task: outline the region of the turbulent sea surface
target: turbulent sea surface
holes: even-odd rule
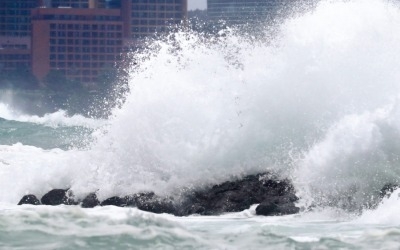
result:
[[[130,91],[121,107],[114,110],[108,119],[87,118],[80,115],[69,116],[62,110],[41,117],[20,113],[17,103],[10,104],[0,99],[0,249],[400,249],[400,189],[380,201],[379,192],[385,184],[400,184],[400,9],[396,2],[380,0],[355,0],[350,1],[322,1],[312,10],[295,13],[256,38],[230,28],[213,37],[193,32],[179,32],[161,41],[153,42],[146,51],[135,56],[139,62],[130,69]],[[159,194],[177,195],[182,188],[196,188],[267,170],[292,181],[299,197],[300,215],[269,217],[256,216],[254,206],[242,212],[217,216],[193,216],[180,218],[165,214],[155,215],[132,208],[102,207],[83,209],[78,206],[16,206],[22,195],[33,193],[40,197],[53,188],[71,188],[79,199],[96,190],[99,199],[151,190]]]

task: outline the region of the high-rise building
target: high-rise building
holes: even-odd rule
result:
[[[121,8],[121,1],[123,0],[108,0],[110,1],[106,1],[106,7],[109,8]]]
[[[37,0],[0,0],[0,36],[6,36],[23,37],[30,36],[30,10],[34,8],[38,7],[39,1]]]
[[[104,8],[105,6],[106,0],[51,0],[50,7],[55,8],[69,7],[72,8]]]
[[[30,38],[31,32],[31,19],[30,10],[39,6],[39,0],[1,0],[0,3],[0,72],[11,71],[21,68],[29,68],[30,64],[30,46],[31,42]]]
[[[54,70],[63,74],[70,79],[75,79],[82,82],[95,82],[104,69],[114,67],[116,62],[120,62],[126,46],[140,46],[142,38],[170,31],[174,27],[181,24],[187,17],[187,0],[0,0],[0,71],[30,67],[34,75],[40,80],[45,78],[47,74]]]
[[[285,4],[286,0],[207,0],[208,8],[208,16],[211,20],[216,21],[225,21],[231,24],[243,24],[250,23],[256,21],[264,21],[274,16],[281,7]]]
[[[168,31],[172,26],[180,24],[184,20],[186,20],[187,14],[187,0],[122,0],[122,5],[121,9],[124,21],[126,25],[125,28],[125,34],[127,38],[136,39],[151,36],[157,33],[163,33]]]
[[[13,71],[19,69],[29,69],[30,67],[31,54],[30,45],[30,37],[0,37],[0,74],[3,72]]]
[[[37,8],[32,11],[32,71],[37,78],[42,79],[52,70],[56,70],[62,73],[68,78],[77,80],[83,82],[95,82],[100,73],[106,68],[114,67],[115,62],[120,61],[123,43],[123,23],[121,17],[121,11],[118,9],[84,9],[62,8],[53,9],[47,8]]]

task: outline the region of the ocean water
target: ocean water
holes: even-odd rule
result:
[[[348,1],[321,1],[311,10],[293,13],[273,27],[266,27],[264,35],[253,37],[231,28],[222,31],[215,37],[188,31],[178,32],[160,41],[153,41],[147,50],[135,55],[137,63],[128,68],[130,89],[121,108],[115,108],[108,119],[89,118],[79,115],[70,116],[64,111],[38,116],[23,114],[14,102],[12,106],[5,100],[0,100],[0,249],[294,249],[400,249],[399,190],[380,201],[379,192],[385,184],[400,184],[400,38],[400,7],[395,1],[373,0]],[[16,206],[22,195],[33,193],[40,197],[53,188],[71,188],[79,199],[96,190],[100,199],[146,191],[154,191],[159,194],[178,195],[182,188],[196,188],[214,184],[240,176],[268,171],[293,181],[302,211],[296,215],[272,217],[256,216],[254,206],[242,212],[217,216],[192,216],[180,218],[165,214],[155,215],[132,208],[100,207],[85,210],[77,206]]]

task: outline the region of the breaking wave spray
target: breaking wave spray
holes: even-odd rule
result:
[[[7,178],[12,176],[19,179],[17,194],[12,196],[3,192],[2,199],[14,202],[26,192],[46,192],[51,187],[71,187],[78,195],[97,190],[100,198],[118,194],[128,194],[145,190],[152,190],[159,193],[172,193],[183,187],[206,185],[257,172],[271,171],[283,177],[292,179],[304,204],[319,203],[353,204],[357,206],[368,203],[373,195],[386,183],[399,183],[400,169],[400,109],[399,105],[400,83],[400,10],[395,4],[381,0],[356,0],[352,1],[322,1],[313,10],[287,18],[280,24],[271,37],[267,28],[262,40],[228,29],[220,32],[218,36],[209,37],[195,32],[178,32],[164,40],[155,42],[144,53],[135,55],[140,64],[132,66],[129,79],[130,92],[121,108],[115,109],[107,124],[94,132],[94,141],[87,148],[64,150],[43,150],[21,145],[0,149],[8,154],[0,184],[0,190],[16,190]],[[35,159],[27,171],[28,161],[34,154]],[[21,150],[18,160],[11,156]]]

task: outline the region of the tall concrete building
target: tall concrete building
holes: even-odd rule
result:
[[[50,6],[53,8],[60,8],[64,7],[77,8],[104,8],[105,6],[106,0],[50,0]]]
[[[177,25],[187,18],[187,0],[122,0],[121,5],[123,5],[121,9],[125,25],[125,33],[127,38],[134,39],[138,39],[154,35],[156,33],[163,33],[168,31],[173,25]]]
[[[242,24],[251,23],[257,21],[263,21],[273,17],[281,7],[285,4],[286,0],[207,0],[208,8],[208,15],[211,20],[216,21],[225,21],[229,24]]]
[[[68,78],[77,80],[81,82],[95,82],[104,69],[114,67],[116,62],[121,62],[126,46],[140,46],[142,38],[170,31],[174,25],[179,25],[187,18],[187,0],[0,0],[0,71],[17,69],[23,67],[29,67],[35,76],[40,80],[44,79],[48,73],[55,70],[63,74]]]
[[[95,82],[99,74],[106,68],[114,67],[115,62],[120,60],[123,44],[123,23],[121,17],[121,11],[118,9],[84,9],[62,8],[53,9],[49,8],[39,8],[32,11],[32,71],[37,78],[42,79],[52,70],[56,70],[62,73],[68,78],[77,80],[83,82]]]
[[[39,6],[39,0],[1,0],[0,3],[0,73],[15,70],[19,68],[30,68],[31,30],[31,17],[30,10]]]
[[[39,0],[0,0],[0,36],[6,36],[23,37],[30,36],[30,10],[39,6]]]

